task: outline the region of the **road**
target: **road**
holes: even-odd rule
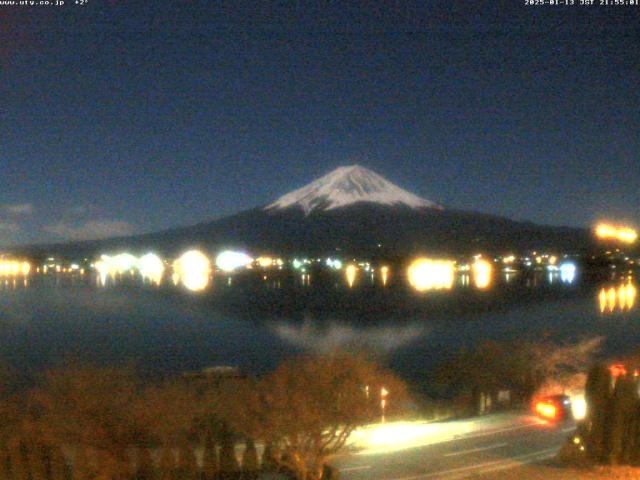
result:
[[[397,426],[397,440],[394,425],[380,426],[362,437],[360,452],[338,458],[334,462],[340,469],[342,479],[355,480],[422,480],[457,479],[473,476],[491,478],[491,473],[554,457],[564,441],[575,429],[575,424],[571,422],[556,424],[545,422],[527,414],[500,414],[464,422],[444,422],[437,424],[403,424]]]

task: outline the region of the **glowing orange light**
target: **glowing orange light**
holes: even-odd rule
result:
[[[637,291],[635,285],[628,283],[626,289],[627,306],[630,310],[635,304],[635,302]]]
[[[489,261],[482,259],[477,259],[474,263],[472,267],[473,276],[475,285],[479,289],[485,289],[489,287],[492,281],[493,269],[493,265]]]
[[[261,267],[263,268],[267,268],[273,266],[275,262],[274,262],[273,258],[266,256],[261,256],[256,259],[257,264]]]
[[[510,255],[508,256],[503,258],[503,263],[506,264],[510,264],[514,263],[515,259],[515,257],[514,255]]]
[[[411,286],[418,291],[422,291],[443,289],[451,289],[454,281],[454,262],[446,260],[437,260],[426,258],[419,258],[412,263],[408,270],[408,279]]]
[[[345,272],[347,282],[350,288],[354,285],[358,270],[356,266],[352,264],[351,264],[346,267]]]
[[[21,275],[25,277],[29,275],[31,271],[31,266],[29,262],[25,261],[20,261],[8,259],[0,259],[0,276],[16,276]]]
[[[612,314],[616,309],[621,310],[630,310],[635,306],[637,294],[637,288],[632,282],[615,287],[603,288],[600,291],[598,297],[600,310],[601,314],[607,311]]]
[[[536,413],[537,413],[544,418],[551,419],[556,419],[557,414],[557,410],[556,406],[551,403],[547,402],[537,402],[535,408]]]
[[[620,364],[614,364],[609,367],[610,372],[613,377],[617,378],[621,376],[625,376],[627,373],[626,367],[624,365]]]
[[[388,279],[389,267],[385,266],[382,266],[381,269],[381,274],[382,282],[383,286],[386,286]]]
[[[600,311],[602,314],[606,310],[607,304],[607,294],[605,289],[604,288],[600,290],[599,297]]]
[[[608,291],[607,293],[608,305],[610,311],[612,312],[615,310],[617,299],[617,295],[615,287],[611,287]]]
[[[595,230],[596,236],[601,239],[606,240],[615,240],[627,243],[634,243],[638,237],[636,230],[626,226],[616,226],[604,223],[598,225]]]
[[[625,309],[627,305],[626,286],[622,285],[621,285],[618,290],[618,301],[620,309],[624,310]]]

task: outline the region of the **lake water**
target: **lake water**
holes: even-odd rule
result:
[[[392,367],[405,376],[417,378],[442,358],[463,346],[486,340],[540,339],[543,335],[562,343],[598,335],[606,336],[604,348],[606,354],[626,353],[636,348],[640,341],[640,312],[635,304],[621,306],[619,297],[615,298],[597,282],[570,287],[548,285],[543,289],[524,288],[477,303],[477,297],[463,296],[447,299],[448,292],[431,298],[429,293],[413,298],[414,302],[442,302],[434,311],[409,309],[398,314],[379,315],[373,320],[352,319],[348,310],[341,309],[333,315],[315,315],[306,311],[301,315],[260,314],[258,310],[234,312],[234,308],[219,308],[221,299],[181,291],[126,285],[102,288],[89,281],[62,281],[44,277],[34,277],[27,284],[6,282],[0,286],[0,354],[4,361],[22,371],[37,371],[70,359],[87,360],[100,364],[133,364],[152,372],[176,372],[216,365],[237,365],[247,372],[258,373],[272,368],[282,359],[304,351],[326,351],[336,347],[363,348],[384,356]],[[468,309],[456,308],[473,300]],[[370,295],[364,295],[358,302],[366,302]]]

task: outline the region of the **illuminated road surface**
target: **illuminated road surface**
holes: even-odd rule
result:
[[[335,464],[340,468],[341,478],[352,480],[400,480],[455,479],[471,477],[491,478],[492,472],[516,468],[521,465],[544,460],[554,457],[565,440],[576,428],[573,422],[562,423],[555,425],[541,421],[531,415],[515,414],[500,414],[469,421],[446,422],[435,424],[416,424],[413,434],[408,424],[400,424],[400,433],[396,440],[391,423],[378,432],[376,428],[360,436],[359,446],[362,450],[358,453],[336,459]]]

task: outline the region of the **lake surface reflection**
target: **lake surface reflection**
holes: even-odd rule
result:
[[[221,308],[219,297],[192,294],[173,288],[162,288],[153,283],[142,284],[133,280],[101,287],[91,278],[34,276],[26,280],[7,280],[0,283],[0,354],[5,361],[21,370],[36,371],[70,359],[87,360],[98,363],[134,363],[144,370],[156,372],[176,372],[216,365],[236,365],[250,372],[258,373],[272,368],[284,358],[305,351],[325,352],[337,347],[367,350],[385,357],[396,370],[410,378],[420,379],[431,366],[460,348],[485,340],[539,339],[544,336],[564,343],[598,335],[606,336],[605,353],[623,353],[634,349],[640,340],[640,314],[636,304],[636,285],[630,280],[606,283],[596,282],[568,286],[554,278],[521,279],[518,287],[511,287],[512,279],[479,297],[477,292],[455,296],[449,292],[427,297],[401,297],[397,304],[410,304],[399,315],[394,309],[370,319],[352,316],[348,307],[320,316],[300,305],[271,314],[236,307],[257,297],[251,290],[232,308]],[[360,296],[350,288],[344,295],[357,303],[377,302],[375,295],[365,292]],[[412,305],[430,301],[436,306],[431,310],[414,309]]]

